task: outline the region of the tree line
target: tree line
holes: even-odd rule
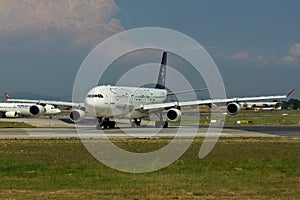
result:
[[[287,101],[282,101],[282,106],[281,104],[282,109],[296,109],[300,108],[300,100],[291,98],[292,99],[290,99]]]

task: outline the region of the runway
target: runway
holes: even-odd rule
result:
[[[243,131],[247,131],[260,133],[276,135],[277,136],[296,137],[300,138],[300,126],[256,126],[250,125],[252,126],[225,126],[224,129],[237,129]]]
[[[16,139],[45,138],[107,138],[140,138],[163,137],[207,137],[205,136],[214,137],[276,137],[280,136],[287,137],[300,137],[300,126],[264,126],[246,125],[224,126],[223,129],[213,129],[208,132],[208,126],[188,125],[176,126],[174,125],[169,128],[165,129],[154,128],[153,124],[145,124],[141,127],[137,128],[130,128],[128,121],[118,121],[118,128],[114,129],[108,129],[103,131],[99,130],[95,130],[96,121],[92,118],[88,119],[77,125],[77,130],[74,124],[69,122],[68,118],[60,118],[51,119],[45,118],[32,118],[0,119],[0,121],[15,121],[24,122],[32,125],[38,128],[4,128],[0,129],[0,139]]]
[[[80,138],[84,139],[91,138],[101,139],[108,138],[148,138],[159,137],[164,138],[175,137],[175,136],[184,138],[197,137],[203,137],[207,136],[212,137],[216,137],[220,134],[214,129],[207,134],[207,127],[198,127],[184,126],[182,127],[173,127],[166,129],[160,129],[151,127],[131,128],[124,127],[102,131],[89,127],[82,127],[77,129],[73,128],[31,128],[27,129],[21,128],[8,128],[0,129],[0,139],[40,139],[63,138]],[[295,137],[300,137],[300,126],[296,126],[292,127],[288,126],[229,126],[223,128],[220,135],[222,137],[276,137],[280,136]]]

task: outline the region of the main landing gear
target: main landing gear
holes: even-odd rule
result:
[[[110,128],[115,128],[116,125],[115,121],[109,121],[109,118],[96,118],[98,119],[98,123],[96,127],[97,130],[102,130]]]
[[[159,121],[155,121],[155,128],[168,128],[168,121],[163,121],[163,114],[161,109],[159,112]]]
[[[96,127],[97,130],[112,129],[116,127],[116,122],[114,121],[110,121],[109,118],[103,118],[97,117],[98,123]],[[162,114],[160,116],[160,121],[156,121],[155,123],[155,127],[158,128],[168,128],[168,121],[163,121]],[[131,127],[141,127],[141,119],[139,118],[135,119],[131,119],[130,122]]]
[[[155,127],[158,128],[168,128],[168,121],[163,121],[162,117],[160,121],[155,121]],[[141,127],[141,119],[131,119],[130,122],[130,124],[132,128],[137,127]]]

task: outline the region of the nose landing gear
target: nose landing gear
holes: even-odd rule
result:
[[[131,127],[140,127],[141,125],[141,119],[131,119],[130,122]]]
[[[115,128],[116,124],[115,121],[109,121],[109,118],[103,118],[105,119],[101,118],[97,118],[98,122],[97,126],[96,127],[97,130],[102,130],[110,128]]]

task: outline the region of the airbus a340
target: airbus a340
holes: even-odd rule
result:
[[[142,118],[149,118],[149,112],[157,112],[160,118],[160,120],[155,123],[155,127],[168,127],[168,121],[174,122],[179,120],[182,114],[180,108],[184,106],[225,103],[227,104],[227,114],[234,115],[239,112],[240,108],[239,102],[244,101],[254,101],[268,99],[278,99],[287,98],[294,90],[285,95],[264,96],[252,97],[217,99],[212,99],[188,101],[165,102],[169,94],[165,87],[166,74],[167,52],[163,52],[161,64],[158,79],[155,88],[128,87],[114,86],[98,86],[91,89],[86,95],[84,103],[77,103],[56,101],[38,100],[40,101],[25,100],[11,99],[11,101],[33,102],[39,104],[47,104],[67,106],[71,106],[74,108],[70,114],[70,118],[75,122],[81,121],[86,115],[86,113],[97,118],[98,122],[97,129],[115,128],[116,122],[109,119],[118,118],[125,118],[130,119],[132,128],[140,126]],[[162,114],[162,110],[166,110],[166,121],[163,120]],[[184,91],[182,92],[178,92],[175,94],[190,92],[192,91]],[[37,109],[43,109],[40,105]]]

